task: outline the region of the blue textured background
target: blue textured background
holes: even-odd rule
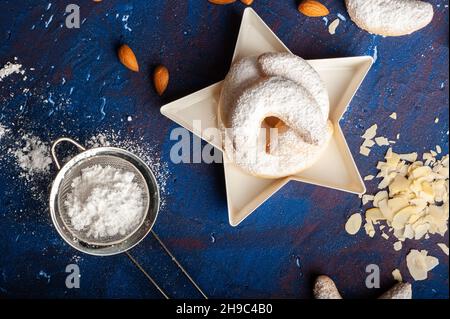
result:
[[[448,260],[436,246],[436,242],[448,242],[448,235],[419,242],[407,242],[400,253],[392,249],[392,240],[370,239],[362,231],[356,236],[347,236],[343,226],[348,216],[360,208],[360,200],[354,195],[298,183],[290,183],[235,229],[228,225],[222,165],[192,164],[173,165],[169,160],[170,142],[168,134],[176,125],[158,113],[160,106],[223,79],[229,66],[244,6],[239,2],[226,6],[211,6],[206,0],[134,1],[107,0],[97,4],[92,1],[10,1],[0,0],[0,65],[17,57],[26,68],[34,67],[36,71],[29,71],[26,85],[46,96],[72,98],[69,106],[45,104],[35,96],[27,97],[21,93],[22,84],[13,82],[14,75],[0,83],[0,122],[11,125],[13,137],[19,139],[18,129],[25,129],[49,142],[64,134],[83,141],[102,130],[120,130],[126,138],[143,138],[158,149],[169,166],[168,195],[155,229],[199,284],[210,297],[268,297],[311,298],[311,284],[316,274],[332,275],[345,298],[374,297],[394,284],[390,271],[399,266],[406,281],[412,281],[406,268],[405,258],[408,248],[428,249],[431,255],[439,257],[441,264],[429,273],[429,280],[413,283],[414,296],[418,298],[449,298]],[[323,19],[304,17],[296,11],[296,1],[255,0],[253,7],[293,52],[305,58],[320,58],[365,55],[377,56],[376,62],[350,106],[341,124],[362,175],[374,173],[377,160],[382,158],[384,150],[379,147],[370,158],[359,156],[360,134],[376,121],[385,136],[402,136],[395,148],[398,152],[427,151],[439,143],[448,154],[448,108],[449,98],[448,63],[448,1],[433,0],[435,16],[430,26],[410,36],[390,39],[371,35],[357,28],[349,19],[342,1],[324,0],[331,12],[330,22],[339,12],[345,17],[334,36],[329,35]],[[51,224],[46,202],[33,199],[30,190],[17,176],[19,172],[11,158],[3,155],[0,166],[0,297],[116,297],[161,298],[159,294],[124,255],[102,258],[80,254],[65,244]],[[150,274],[158,280],[171,296],[191,298],[199,297],[149,236],[132,253]],[[163,98],[156,97],[151,84],[151,70],[161,62],[171,70],[171,85]],[[138,57],[142,71],[138,74],[128,71],[117,61],[116,48],[122,42],[129,43]],[[80,30],[63,28],[65,7],[69,3],[79,3],[83,22]],[[369,290],[364,286],[365,266],[370,263],[381,265],[382,289]],[[64,283],[66,265],[74,262],[81,267],[81,289],[67,290]],[[52,165],[52,173],[34,186],[46,193],[57,168]],[[398,121],[386,120],[393,110],[399,114]],[[100,109],[103,97],[106,102],[103,115]],[[374,183],[367,183],[369,192],[375,189]],[[9,146],[3,143],[0,150],[5,153]],[[131,114],[133,121],[125,121]]]

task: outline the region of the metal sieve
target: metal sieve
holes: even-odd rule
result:
[[[111,255],[126,251],[140,242],[148,233],[156,220],[159,207],[159,192],[155,177],[149,167],[139,158],[135,155],[122,149],[111,147],[100,147],[87,150],[74,140],[67,138],[59,138],[52,146],[52,156],[59,172],[53,183],[50,196],[50,208],[51,216],[56,228],[60,234],[70,245],[79,250],[94,255]],[[109,166],[127,172],[132,172],[135,176],[133,181],[137,183],[143,192],[143,201],[145,209],[141,219],[134,227],[124,234],[101,238],[94,238],[87,236],[87,230],[76,230],[72,225],[65,202],[70,193],[73,180],[81,175],[83,169],[94,166],[94,165]],[[69,142],[77,147],[82,152],[71,159],[62,167],[56,155],[56,147],[62,142]]]
[[[207,300],[207,296],[152,229],[158,214],[160,202],[159,189],[154,175],[148,166],[137,156],[125,150],[113,147],[105,147],[93,148],[88,150],[75,141],[69,138],[60,138],[53,143],[51,150],[52,157],[59,171],[52,185],[50,196],[50,210],[52,221],[61,237],[72,247],[84,253],[100,256],[108,256],[121,253],[125,253],[132,262],[158,290],[165,298],[170,299],[167,294],[128,251],[142,241],[148,233],[152,234],[162,248],[202,296]],[[70,191],[73,179],[81,175],[81,170],[95,165],[109,166],[134,173],[135,177],[134,181],[144,190],[143,198],[146,208],[144,215],[139,225],[128,233],[121,236],[110,237],[106,240],[97,240],[87,237],[84,232],[75,230],[72,225],[64,203]],[[63,142],[67,142],[76,146],[81,152],[70,160],[62,167],[56,155],[56,147]]]

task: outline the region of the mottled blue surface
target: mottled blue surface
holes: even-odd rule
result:
[[[0,65],[17,57],[27,70],[28,80],[16,82],[20,78],[14,75],[0,83],[0,122],[11,127],[12,135],[1,142],[0,185],[0,297],[113,297],[161,298],[159,294],[125,255],[103,258],[89,256],[77,252],[63,242],[52,225],[45,199],[56,168],[52,165],[52,173],[26,186],[12,157],[6,154],[12,140],[17,140],[26,130],[49,142],[64,134],[84,142],[97,132],[114,129],[121,132],[124,138],[142,138],[160,152],[170,171],[165,198],[166,203],[154,229],[210,297],[268,297],[311,298],[311,284],[316,274],[328,274],[335,279],[343,295],[348,298],[374,297],[394,284],[390,271],[400,267],[405,280],[412,281],[406,268],[405,258],[408,248],[426,249],[442,262],[429,275],[429,280],[413,283],[414,296],[418,298],[449,298],[448,259],[436,246],[436,242],[448,242],[448,235],[419,242],[407,242],[400,253],[392,249],[393,240],[370,239],[362,231],[356,236],[348,236],[342,228],[348,216],[361,208],[357,195],[291,182],[235,229],[228,225],[223,169],[221,165],[169,163],[171,143],[168,133],[177,126],[158,112],[161,105],[196,91],[223,78],[229,66],[244,6],[238,2],[228,6],[211,6],[206,0],[134,1],[107,0],[97,4],[92,1],[10,1],[0,0]],[[448,114],[449,92],[448,61],[448,1],[434,0],[435,16],[431,24],[413,35],[397,38],[386,38],[371,35],[357,28],[349,19],[342,1],[324,1],[331,11],[330,22],[339,12],[348,19],[339,25],[336,35],[330,36],[322,18],[306,18],[296,11],[296,1],[255,0],[253,7],[293,52],[305,58],[319,58],[368,55],[377,56],[374,66],[352,102],[342,122],[342,126],[362,175],[375,172],[376,163],[386,150],[379,148],[368,158],[359,155],[360,135],[376,121],[383,135],[393,137],[400,132],[401,138],[395,147],[398,152],[427,151],[439,143],[448,154]],[[193,298],[200,297],[149,236],[131,252],[171,296]],[[171,85],[163,98],[156,97],[151,84],[151,70],[161,62],[171,70]],[[116,49],[121,42],[129,43],[138,57],[142,72],[136,75],[117,62]],[[63,26],[65,6],[70,3],[80,4],[83,23],[80,29],[69,30]],[[382,289],[369,290],[364,286],[366,264],[381,265]],[[65,266],[76,262],[81,268],[81,288],[69,290],[65,286]],[[31,186],[45,194],[43,200],[33,198]],[[396,122],[387,118],[395,110],[400,118]],[[33,96],[21,93],[25,87],[32,88]],[[368,191],[374,191],[375,183],[368,183]]]

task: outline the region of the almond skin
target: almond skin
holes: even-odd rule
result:
[[[131,70],[135,72],[139,72],[139,66],[135,55],[131,48],[128,45],[124,44],[122,45],[121,45],[118,51],[118,56],[121,63],[126,67]]]
[[[251,5],[254,1],[255,0],[240,0],[243,4],[247,5]]]
[[[157,66],[154,72],[153,78],[155,89],[159,96],[162,96],[167,88],[169,81],[169,73],[168,69],[164,66],[162,65],[158,65],[160,66]]]
[[[325,6],[318,1],[310,0],[305,0],[300,3],[300,4],[298,8],[299,11],[303,14],[309,17],[321,17],[325,16],[329,14],[329,11],[326,6]]]
[[[208,0],[210,3],[220,5],[230,4],[235,2],[237,0]]]

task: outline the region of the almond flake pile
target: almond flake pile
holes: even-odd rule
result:
[[[362,199],[364,204],[372,201],[373,207],[366,211],[364,229],[371,238],[376,234],[375,225],[379,225],[382,220],[388,226],[382,225],[378,228],[382,234],[383,238],[388,239],[391,233],[399,240],[394,245],[395,250],[401,250],[401,243],[406,239],[413,239],[418,240],[423,238],[427,239],[432,234],[444,235],[448,229],[449,205],[449,184],[448,180],[449,174],[449,158],[448,153],[439,160],[435,157],[436,152],[424,153],[422,162],[417,160],[418,153],[404,154],[395,154],[390,147],[385,156],[385,162],[379,162],[377,166],[379,172],[376,177],[382,179],[378,186],[380,190],[376,195],[364,195]]]

